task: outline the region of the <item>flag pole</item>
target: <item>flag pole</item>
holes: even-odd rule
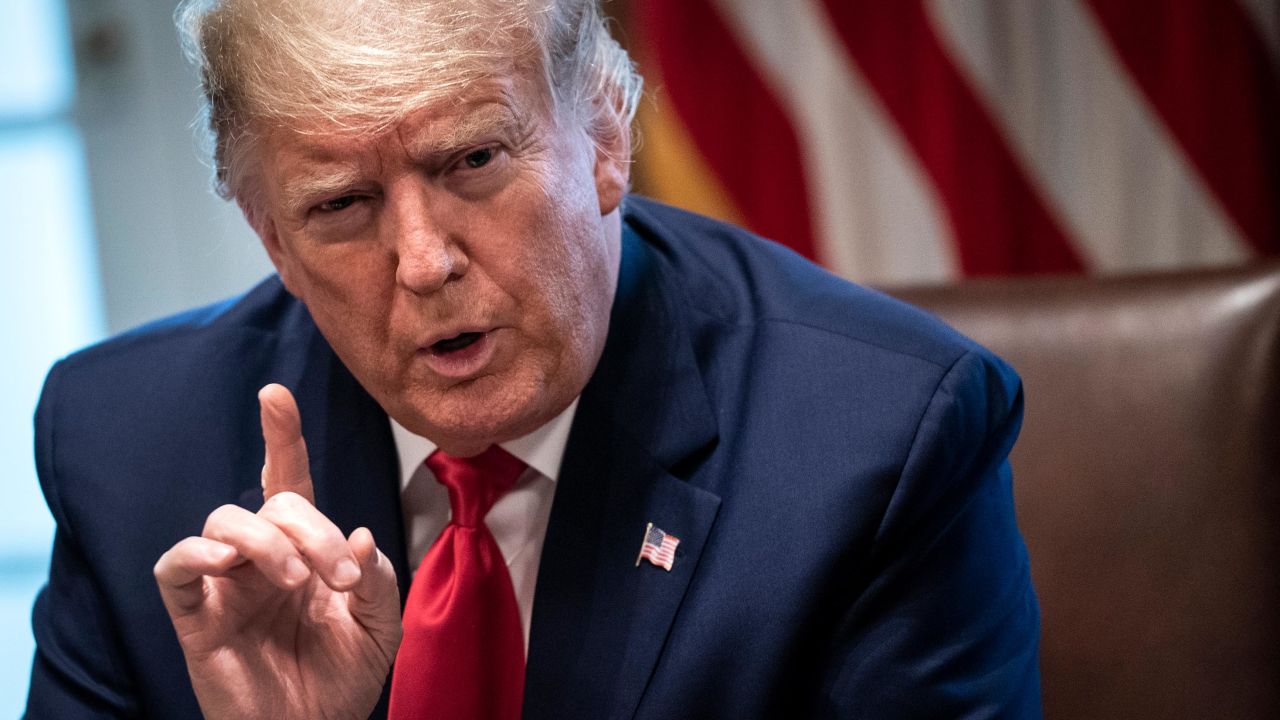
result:
[[[644,547],[648,540],[649,534],[653,527],[653,523],[649,522],[646,527],[643,539],[635,563],[635,567],[639,567],[643,556]]]

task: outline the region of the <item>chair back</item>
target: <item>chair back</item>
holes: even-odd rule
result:
[[[1052,719],[1217,718],[1272,720],[1280,717],[1280,367],[1280,264],[1236,270],[1187,272],[1128,278],[1004,279],[966,282],[952,287],[893,291],[894,295],[934,313],[1008,360],[1023,377],[1026,400],[1024,428],[1012,455],[1016,501],[1042,611],[1041,659],[1045,716]]]

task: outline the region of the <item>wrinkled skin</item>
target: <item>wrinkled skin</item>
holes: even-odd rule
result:
[[[323,126],[268,131],[260,156],[263,201],[242,206],[289,291],[302,300],[343,363],[394,419],[456,456],[474,455],[490,445],[525,435],[559,414],[583,389],[603,350],[620,254],[620,205],[628,180],[630,135],[623,127],[609,146],[596,144],[568,113],[554,111],[539,74],[511,69],[478,81],[460,99],[417,110],[389,132],[372,136],[326,132]],[[263,472],[265,504],[258,514],[227,505],[211,513],[201,536],[180,541],[156,564],[156,578],[185,654],[192,682],[206,718],[270,717],[274,720],[367,717],[379,696],[402,635],[395,573],[365,528],[347,538],[315,507],[297,407],[286,389],[272,385],[260,393],[267,456]],[[481,338],[460,352],[442,352],[438,343],[462,335]]]

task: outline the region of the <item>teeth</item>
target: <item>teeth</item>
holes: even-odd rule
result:
[[[439,341],[431,346],[436,352],[447,353],[459,350],[472,344],[481,337],[481,333],[473,332],[466,332],[455,337]]]

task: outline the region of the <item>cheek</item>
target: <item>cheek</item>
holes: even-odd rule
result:
[[[571,212],[567,213],[549,209],[540,220],[535,251],[530,254],[528,265],[532,271],[528,276],[536,279],[549,311],[565,329],[577,329],[600,301],[601,290],[608,278],[607,258],[598,229],[590,216]]]
[[[370,253],[327,249],[308,257],[296,266],[300,297],[325,335],[345,359],[374,353],[386,342],[392,286],[388,281],[386,265]]]
[[[294,253],[295,265],[309,292],[315,299],[355,306],[365,303],[376,296],[377,280],[390,273],[394,279],[394,269],[378,250],[376,242],[352,240],[347,242],[324,243],[312,241],[299,246],[300,250]]]
[[[589,369],[603,344],[610,310],[609,271],[602,240],[591,232],[591,227],[562,227],[561,231],[571,233],[547,256],[555,259],[554,264],[545,267],[542,276],[545,280],[543,294],[546,310],[552,326],[549,331],[553,337],[557,368],[574,376]]]

